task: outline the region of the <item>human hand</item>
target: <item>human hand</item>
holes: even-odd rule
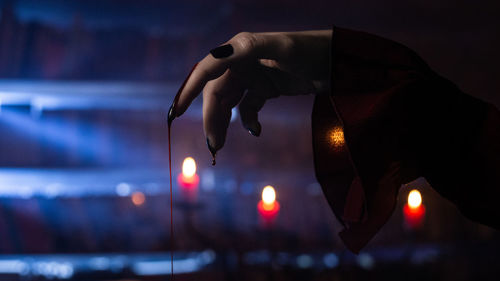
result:
[[[224,145],[227,131],[231,116],[231,109],[238,105],[243,126],[254,136],[259,136],[261,132],[261,126],[258,120],[258,113],[262,108],[267,100],[282,95],[299,95],[323,92],[328,89],[331,30],[316,31],[261,33],[239,33],[224,44],[210,51],[208,55],[196,65],[181,87],[169,111],[169,122],[183,114],[199,93],[203,91],[203,123],[209,149],[213,155]]]

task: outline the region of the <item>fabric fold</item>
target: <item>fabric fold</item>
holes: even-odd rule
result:
[[[331,96],[317,95],[312,116],[314,158],[317,178],[334,213],[345,229],[340,232],[340,236],[348,248],[355,253],[359,252],[388,220],[396,204],[397,193],[401,185],[422,176],[442,195],[454,203],[467,216],[475,220],[497,228],[500,223],[499,211],[492,198],[498,198],[500,187],[499,181],[500,173],[500,114],[495,107],[463,93],[452,83],[434,73],[416,53],[402,45],[370,34],[334,27],[332,36],[331,73]]]

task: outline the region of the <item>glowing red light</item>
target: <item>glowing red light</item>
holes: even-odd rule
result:
[[[273,223],[279,212],[280,208],[280,204],[276,200],[276,194],[275,189],[271,186],[265,186],[262,192],[262,200],[260,200],[257,206],[258,211],[260,215],[264,227],[270,227]]]
[[[178,183],[181,188],[182,196],[190,202],[195,202],[197,199],[199,181],[200,181],[199,177],[196,173],[196,164],[195,160],[191,157],[187,157],[183,162],[182,171],[177,178]]]
[[[191,177],[186,177],[182,174],[179,174],[177,180],[180,186],[184,189],[192,189],[197,188],[197,187],[199,183],[199,176],[196,174]]]
[[[404,206],[403,211],[405,219],[406,226],[410,229],[416,229],[422,226],[425,214],[425,208],[422,202],[422,196],[418,190],[412,190],[409,194],[407,204]]]
[[[261,199],[258,204],[258,210],[261,215],[266,218],[273,219],[275,218],[280,209],[280,204],[277,202],[276,201],[270,204],[268,204],[264,203]]]

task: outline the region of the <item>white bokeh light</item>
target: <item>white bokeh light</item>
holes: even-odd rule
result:
[[[267,186],[265,186],[262,192],[262,201],[266,204],[271,204],[275,202],[276,196],[275,188],[269,185]]]
[[[188,157],[184,159],[182,167],[182,173],[184,177],[189,178],[193,177],[196,173],[196,164],[195,160],[191,157]]]
[[[419,191],[415,189],[411,191],[408,196],[408,205],[412,208],[416,208],[420,206],[422,202],[422,197]]]

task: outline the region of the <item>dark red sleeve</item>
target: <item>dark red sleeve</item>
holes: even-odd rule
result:
[[[334,27],[332,39],[331,95],[317,95],[312,116],[314,157],[317,178],[334,213],[345,228],[340,235],[347,247],[354,252],[359,252],[385,223],[393,212],[396,202],[397,193],[401,185],[422,176],[443,196],[454,203],[464,215],[476,221],[496,228],[500,228],[500,211],[495,202],[500,194],[500,113],[494,106],[463,93],[452,83],[433,72],[419,56],[409,49],[395,42],[369,34]]]

